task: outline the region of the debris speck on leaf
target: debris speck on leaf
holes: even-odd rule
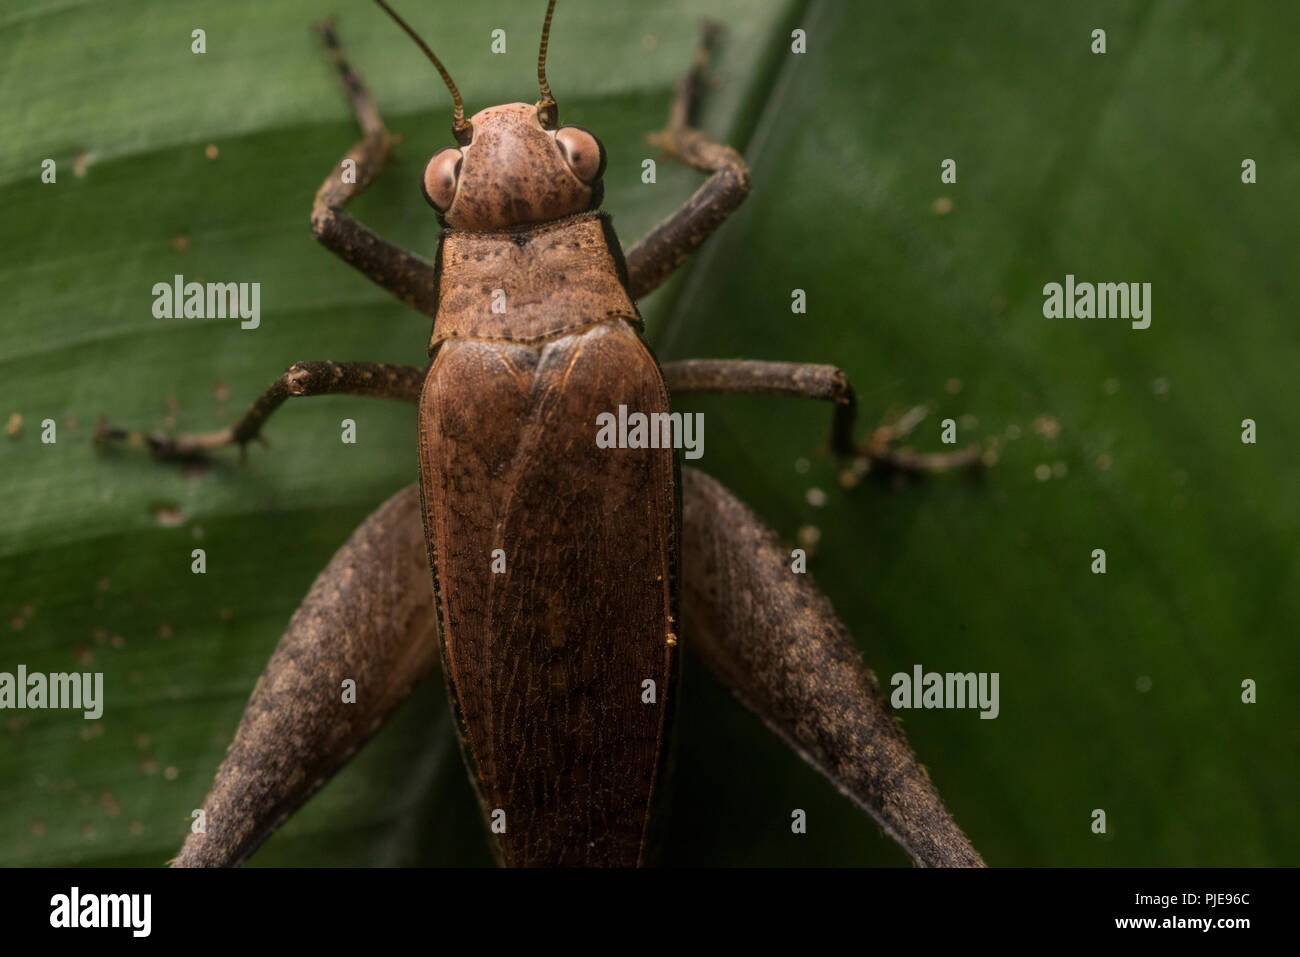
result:
[[[176,527],[182,525],[185,520],[185,516],[177,506],[161,504],[153,507],[152,512],[156,524],[163,527]]]

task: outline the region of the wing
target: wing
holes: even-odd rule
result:
[[[420,459],[426,530],[441,625],[446,676],[466,756],[504,864],[634,866],[643,860],[648,818],[664,755],[675,672],[676,462],[672,449],[599,448],[596,416],[620,410],[667,413],[668,400],[657,365],[633,327],[620,319],[530,344],[458,338],[440,344],[420,404]]]

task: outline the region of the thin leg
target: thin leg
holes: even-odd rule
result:
[[[430,316],[435,314],[437,289],[435,266],[427,260],[386,241],[342,211],[346,203],[362,192],[382,169],[389,151],[400,140],[387,132],[372,96],[342,54],[332,22],[325,22],[319,26],[330,57],[338,67],[342,81],[362,130],[363,137],[331,172],[316,194],[311,217],[313,233],[320,243],[405,303]]]
[[[834,366],[826,365],[748,360],[686,360],[664,364],[662,368],[670,395],[689,394],[764,394],[821,400],[835,403],[832,426],[832,448],[837,455],[851,456],[858,453],[853,438],[853,426],[856,415],[856,401],[853,389],[843,372]]]
[[[852,437],[857,405],[854,390],[842,371],[830,365],[744,360],[688,360],[663,364],[662,369],[670,394],[766,394],[835,402],[832,425],[831,447],[836,455],[860,457],[879,474],[903,473],[913,475],[963,468],[973,469],[980,466],[980,449],[976,444],[952,453],[918,454],[906,449],[893,449],[893,442],[908,435],[923,416],[924,409],[914,409],[892,426],[883,426],[874,430],[865,447],[858,447]]]
[[[720,32],[718,25],[706,22],[701,42],[689,71],[678,83],[667,127],[662,132],[649,136],[649,142],[696,169],[713,175],[685,204],[628,251],[626,258],[631,299],[640,299],[663,283],[744,200],[750,189],[748,168],[739,153],[690,125],[692,114],[705,84],[706,71],[712,49]]]
[[[243,448],[256,437],[267,420],[288,398],[338,394],[385,398],[412,403],[417,402],[425,374],[422,368],[378,363],[338,363],[322,361],[298,363],[291,367],[255,401],[242,418],[234,425],[213,433],[170,436],[164,433],[145,434],[111,427],[101,419],[96,432],[95,441],[120,440],[147,446],[154,455],[163,459],[182,459],[198,457],[206,452],[234,444]]]
[[[953,820],[885,702],[873,673],[864,665],[846,629],[807,575],[790,572],[790,553],[747,507],[716,481],[693,469],[683,469],[682,616],[685,642],[729,687],[804,759],[870,815],[922,866],[983,866],[982,859]]]
[[[366,519],[321,573],[290,622],[256,686],[204,805],[204,832],[190,833],[173,864],[179,867],[236,866],[248,856],[360,749],[436,666],[439,653],[435,607],[423,533],[418,486],[413,484],[398,493]],[[354,704],[344,700],[344,680],[356,681]]]
[[[979,471],[983,464],[980,446],[976,442],[956,451],[943,453],[917,453],[909,449],[893,449],[894,442],[908,436],[925,417],[927,409],[917,405],[891,424],[877,427],[867,441],[863,454],[871,464],[883,464],[887,470],[914,476],[929,473],[963,469],[973,473]]]

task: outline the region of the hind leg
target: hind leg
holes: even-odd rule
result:
[[[682,615],[684,640],[737,696],[804,759],[871,816],[921,866],[983,866],[982,860],[954,821],[886,703],[872,672],[865,666],[848,632],[808,576],[790,571],[790,553],[756,515],[715,480],[693,469],[683,469]]]
[[[318,577],[291,621],[256,686],[203,808],[203,830],[192,829],[173,864],[180,867],[237,866],[343,766],[412,693],[418,683],[435,668],[439,653],[435,607],[421,521],[419,489],[414,484],[398,493],[366,519]],[[345,680],[356,682],[351,704],[342,692]]]

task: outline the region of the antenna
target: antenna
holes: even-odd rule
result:
[[[558,127],[558,106],[551,92],[545,73],[545,66],[551,23],[556,0],[549,0],[542,31],[538,61],[538,76],[541,98],[538,104],[538,115],[540,124],[544,129],[553,130]]]
[[[410,36],[436,67],[449,90],[452,96],[454,106],[452,132],[458,143],[462,146],[468,145],[472,138],[472,125],[465,119],[463,103],[460,94],[451,77],[439,59],[428,46],[402,18],[383,0],[376,0],[379,6],[387,12],[394,21]],[[548,10],[547,24],[549,28],[550,13]],[[545,48],[545,36],[543,42],[543,52]],[[551,6],[554,7],[554,0],[551,0]]]

